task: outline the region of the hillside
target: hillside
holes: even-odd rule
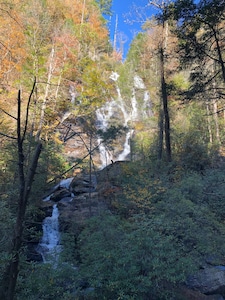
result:
[[[0,298],[8,300],[39,299],[105,299],[109,300],[120,299],[156,300],[225,299],[224,206],[224,140],[225,136],[224,93],[225,75],[224,58],[224,19],[225,7],[223,2],[214,0],[194,2],[190,1],[154,2],[146,1],[146,5],[158,6],[158,13],[150,18],[143,13],[143,30],[134,38],[125,61],[121,59],[123,55],[110,44],[106,16],[111,14],[111,0],[21,1],[11,0],[0,4],[1,37],[0,44],[0,143],[1,147],[0,168],[0,229],[1,235]]]

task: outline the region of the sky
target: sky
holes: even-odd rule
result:
[[[141,27],[144,22],[149,15],[154,12],[148,7],[146,7],[148,0],[113,0],[112,10],[113,14],[109,20],[110,38],[114,46],[114,41],[115,31],[117,32],[116,39],[116,46],[117,50],[122,50],[123,54],[123,58],[125,58],[127,53],[129,49],[130,44],[137,33],[141,31]],[[118,17],[118,23],[116,21]],[[119,25],[116,27],[116,23]]]

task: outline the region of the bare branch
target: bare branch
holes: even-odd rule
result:
[[[17,118],[13,116],[4,110],[5,109],[0,108],[1,111],[10,117],[16,120],[17,120]]]
[[[10,55],[12,53],[11,50],[0,41],[0,43],[6,50],[10,52]]]
[[[0,10],[4,12],[13,20],[18,24],[20,28],[24,28],[23,27],[16,18],[12,16],[8,10],[1,8],[0,9]]]
[[[11,139],[15,139],[16,141],[17,138],[3,133],[1,132],[0,131],[0,135]]]

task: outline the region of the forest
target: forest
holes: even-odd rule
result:
[[[5,300],[100,300],[220,300],[225,299],[225,75],[225,2],[221,0],[145,0],[146,7],[155,7],[156,14],[148,16],[143,6],[132,12],[133,21],[142,14],[142,30],[134,37],[125,60],[122,48],[110,40],[108,21],[112,13],[112,0],[7,0],[0,3],[0,248],[0,299]],[[43,240],[44,220],[56,220],[60,235],[54,259],[45,260],[38,248]]]

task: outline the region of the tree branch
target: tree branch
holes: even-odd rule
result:
[[[1,111],[10,117],[16,120],[17,120],[17,118],[13,116],[6,111],[4,109],[0,108]]]
[[[8,138],[16,140],[18,138],[11,136],[10,136],[1,132],[0,131],[0,135]]]

